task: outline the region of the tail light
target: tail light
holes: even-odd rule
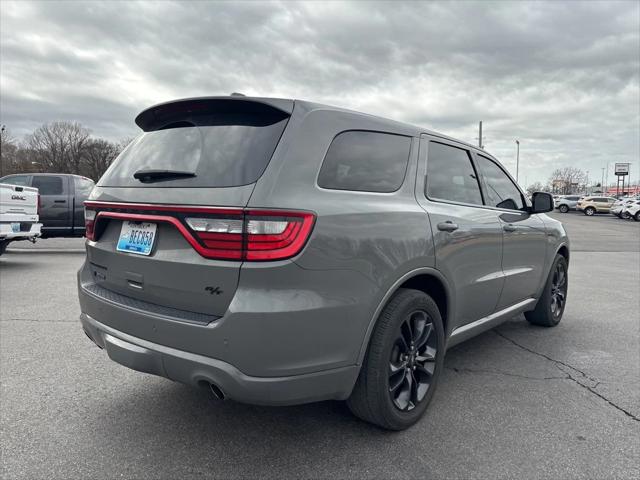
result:
[[[135,220],[170,223],[176,227],[199,254],[207,258],[225,260],[264,261],[282,260],[297,255],[303,248],[310,236],[315,220],[315,215],[309,212],[273,210],[229,209],[210,207],[190,207],[141,204],[113,204],[106,202],[85,202],[85,214],[86,236],[89,240],[96,240],[96,225],[101,217],[128,220]],[[115,209],[134,213],[126,213]]]
[[[87,239],[91,240],[95,240],[95,224],[96,210],[90,208],[85,206],[84,212],[85,220],[85,235]]]
[[[294,256],[301,251],[310,235],[315,219],[313,214],[305,212],[285,212],[271,211],[249,210],[245,218],[246,251],[245,259],[251,261],[277,260]]]
[[[292,257],[301,251],[311,232],[315,218],[313,214],[305,212],[245,210],[240,217],[209,218],[203,217],[187,217],[185,221],[199,239],[212,253],[212,258],[254,261],[279,260]]]
[[[220,259],[239,260],[243,259],[243,214],[235,216],[226,216],[222,218],[195,218],[187,217],[185,221],[208,250],[208,257]]]

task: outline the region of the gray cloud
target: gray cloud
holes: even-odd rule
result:
[[[590,171],[591,177],[599,179],[602,167],[617,161],[631,161],[635,179],[638,175],[640,148],[640,8],[638,2],[544,2],[366,3],[308,2],[139,3],[87,2],[0,3],[0,119],[17,137],[48,121],[61,119],[78,120],[101,136],[114,139],[137,133],[132,118],[144,107],[173,98],[241,92],[254,95],[299,98],[333,104],[420,125],[475,143],[477,120],[485,121],[486,147],[513,170],[516,138],[521,140],[521,182],[546,179],[552,168],[573,164]]]

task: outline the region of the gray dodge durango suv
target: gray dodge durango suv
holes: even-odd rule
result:
[[[343,109],[296,100],[232,96],[177,100],[145,109],[135,120],[143,132],[126,148],[100,180],[85,205],[87,257],[78,275],[82,325],[86,334],[116,362],[136,370],[211,389],[217,397],[258,404],[285,405],[331,399],[346,400],[356,416],[389,429],[403,429],[415,423],[425,411],[441,374],[446,349],[521,313],[533,324],[553,327],[560,321],[567,300],[569,243],[562,225],[544,214],[554,208],[550,194],[535,193],[530,202],[499,162],[485,151],[425,129]]]

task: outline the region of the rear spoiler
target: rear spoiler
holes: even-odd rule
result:
[[[201,115],[230,113],[264,115],[280,115],[284,117],[290,116],[293,110],[294,100],[271,98],[262,98],[238,96],[220,96],[218,97],[203,97],[174,100],[153,106],[141,112],[135,119],[136,124],[144,131],[152,131],[157,130],[170,123],[190,117]]]

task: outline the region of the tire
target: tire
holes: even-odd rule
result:
[[[633,219],[636,221],[640,221],[640,210],[634,214]]]
[[[584,211],[585,215],[589,216],[593,216],[596,212],[595,208],[591,207],[587,207]]]
[[[549,327],[555,327],[561,320],[566,304],[568,288],[568,261],[561,255],[557,254],[555,258],[541,296],[538,301],[534,310],[525,313],[525,317],[529,323],[540,326]],[[563,275],[564,281],[559,277],[560,273],[560,268]]]
[[[0,241],[0,256],[5,253],[6,249],[10,242],[11,241]]]
[[[399,289],[389,301],[382,311],[373,330],[362,367],[352,393],[347,403],[354,415],[366,421],[390,430],[403,430],[413,425],[421,418],[433,396],[443,366],[445,350],[444,330],[440,312],[433,299],[421,291],[410,289]],[[412,348],[409,341],[410,337],[418,347]]]
[[[621,219],[627,220],[631,218],[631,215],[627,212],[625,211],[621,213],[620,216]]]
[[[566,205],[560,205],[559,209],[560,213],[567,213],[569,211],[569,207]]]

